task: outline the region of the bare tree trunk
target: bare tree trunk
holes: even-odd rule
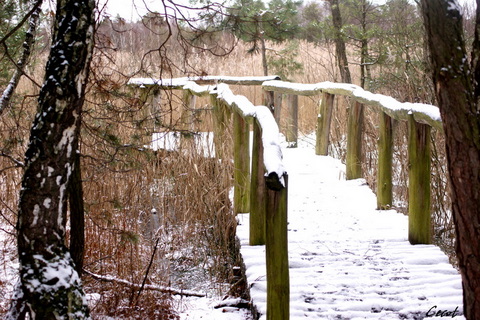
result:
[[[81,168],[80,155],[77,151],[74,156],[74,165],[68,188],[69,198],[70,220],[70,251],[77,273],[81,276],[83,267],[84,255],[85,234],[84,233],[84,212],[83,191],[83,187],[81,175]],[[77,145],[73,147],[73,151],[78,149],[78,142]]]
[[[480,64],[478,59],[480,55],[480,43],[479,39],[480,25],[480,0],[477,0],[477,11],[475,39],[473,46],[472,59],[472,66],[468,64],[467,54],[463,35],[462,16],[455,0],[422,0],[421,4],[432,66],[434,84],[445,132],[448,167],[451,184],[452,211],[455,224],[456,238],[456,251],[463,282],[464,298],[464,314],[467,319],[480,319],[480,117],[479,100]]]
[[[265,40],[262,35],[260,40],[261,44],[261,50],[262,60],[263,72],[265,76],[268,76],[268,65],[266,51],[267,51],[266,46]]]
[[[354,103],[349,108],[347,142],[347,153],[346,157],[347,173],[347,180],[361,178],[362,174],[361,165],[362,161],[363,117],[363,105],[359,103]],[[341,81],[344,83],[352,83],[351,75],[349,69],[345,42],[342,35],[342,30],[343,24],[339,7],[338,0],[329,0],[335,34],[336,60],[338,65],[341,77]]]
[[[46,68],[45,79],[39,98],[39,107],[31,130],[30,141],[25,157],[26,168],[22,182],[19,205],[18,225],[18,249],[20,264],[20,289],[32,319],[89,319],[89,313],[80,278],[74,267],[74,263],[65,244],[65,230],[67,214],[67,197],[72,175],[76,170],[77,147],[85,89],[93,47],[94,15],[95,2],[91,0],[82,2],[75,0],[58,0],[55,20],[53,42]]]
[[[348,65],[348,61],[346,51],[345,41],[343,39],[341,30],[343,26],[341,15],[338,3],[338,0],[329,0],[332,16],[333,24],[335,32],[335,40],[336,54],[336,58],[340,73],[341,77],[341,81],[344,83],[352,83],[351,76]]]

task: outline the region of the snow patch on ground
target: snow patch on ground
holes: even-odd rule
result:
[[[233,307],[225,307],[215,308],[219,302],[211,297],[206,297],[204,298],[183,298],[179,316],[181,320],[201,320],[199,319],[208,320],[253,320],[253,319],[249,311],[245,309],[241,309]]]

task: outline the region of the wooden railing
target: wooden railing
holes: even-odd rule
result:
[[[250,234],[249,241],[251,245],[266,245],[267,291],[267,319],[289,319],[289,278],[287,224],[288,175],[283,165],[281,148],[279,141],[279,129],[270,108],[263,106],[254,106],[246,97],[233,94],[226,83],[246,85],[261,85],[265,80],[279,79],[275,77],[217,77],[183,78],[161,80],[143,79],[132,79],[128,84],[149,90],[153,87],[163,89],[183,89],[183,100],[188,110],[195,110],[195,96],[210,96],[214,117],[214,141],[216,158],[224,158],[220,146],[225,142],[224,135],[229,113],[233,113],[234,200],[235,213],[250,212]],[[252,156],[250,161],[250,122],[253,122],[253,137]],[[159,91],[152,90],[156,95]]]
[[[132,79],[129,84],[147,89],[152,86],[162,89],[183,89],[184,104],[191,110],[195,109],[195,96],[210,96],[214,112],[216,157],[222,158],[221,148],[216,148],[224,142],[223,135],[227,125],[228,113],[233,113],[234,195],[234,209],[236,213],[250,212],[250,245],[266,245],[267,277],[267,319],[289,319],[289,284],[287,228],[287,206],[288,176],[282,163],[282,153],[278,139],[279,133],[278,125],[282,94],[287,94],[288,119],[286,137],[291,146],[296,146],[298,135],[298,96],[322,96],[317,120],[316,137],[316,155],[327,155],[331,120],[335,95],[342,95],[353,99],[355,104],[349,112],[347,142],[347,179],[361,178],[361,148],[364,105],[372,107],[380,113],[378,150],[377,203],[378,209],[388,209],[393,205],[392,184],[393,132],[392,119],[408,122],[409,183],[409,241],[413,244],[426,244],[431,242],[430,201],[430,131],[432,127],[442,131],[442,126],[438,108],[431,105],[415,103],[402,103],[390,97],[366,91],[356,85],[326,82],[315,84],[302,84],[279,81],[277,77],[203,77],[159,80],[143,79]],[[275,112],[265,106],[254,106],[246,97],[233,94],[226,83],[239,85],[261,85],[266,92],[270,92],[268,104],[273,104]],[[253,122],[253,143],[251,160],[249,142],[250,122]]]
[[[393,130],[392,119],[408,122],[408,144],[409,166],[408,200],[409,216],[409,241],[413,244],[431,244],[430,182],[430,132],[432,127],[442,131],[442,126],[439,109],[432,105],[416,103],[402,103],[391,97],[366,91],[358,86],[351,84],[324,82],[316,84],[304,84],[292,83],[275,80],[263,82],[263,90],[303,96],[322,95],[317,122],[316,137],[316,155],[327,155],[329,143],[329,135],[335,94],[352,98],[355,103],[349,113],[347,139],[346,174],[348,180],[362,177],[361,168],[361,152],[363,117],[363,105],[374,108],[380,115],[378,151],[377,202],[378,209],[387,209],[391,207],[393,199],[392,186]]]

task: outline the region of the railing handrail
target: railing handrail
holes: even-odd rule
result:
[[[331,94],[348,96],[363,104],[376,107],[394,119],[402,121],[408,121],[409,115],[413,115],[416,122],[429,125],[439,130],[443,130],[439,108],[430,104],[405,102],[401,102],[390,96],[373,93],[353,84],[328,82],[329,81],[312,84],[295,83],[275,80],[265,81],[261,86],[267,91],[273,91],[304,96],[309,96],[318,95],[325,92]]]
[[[278,76],[273,75],[274,76],[202,76],[184,77],[160,79],[154,78],[133,78],[129,80],[127,84],[131,85],[148,86],[158,86],[162,88],[177,89],[181,89],[189,82],[194,82],[197,84],[213,84],[222,83],[236,85],[262,85],[263,82],[267,81],[280,80]]]

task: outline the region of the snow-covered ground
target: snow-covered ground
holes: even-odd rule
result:
[[[289,175],[289,253],[291,297],[291,319],[309,318],[316,319],[436,319],[453,318],[457,320],[465,319],[462,315],[462,292],[460,275],[448,262],[447,258],[437,247],[421,245],[412,246],[407,242],[408,217],[393,211],[377,211],[375,196],[363,180],[345,181],[344,166],[339,161],[329,157],[315,156],[313,140],[304,139],[296,149],[283,148],[285,167]],[[265,248],[261,246],[248,246],[248,214],[239,215],[238,236],[242,243],[241,253],[247,268],[246,272],[254,305],[263,315],[261,319],[265,319],[266,293]],[[222,297],[209,296],[205,298],[177,298],[181,320],[252,320],[248,310],[228,307],[215,308]],[[4,263],[0,276],[3,281],[12,277],[15,264]],[[6,259],[11,256],[3,245],[2,257]],[[443,316],[433,316],[440,311],[444,311]]]
[[[450,318],[462,319],[462,290],[460,274],[449,264],[448,259],[440,249],[432,245],[410,245],[408,241],[408,217],[394,211],[376,211],[376,198],[363,179],[346,181],[344,177],[344,166],[336,159],[314,155],[314,146],[303,141],[297,149],[283,149],[285,166],[289,175],[288,222],[291,312],[291,319],[309,318],[318,319],[438,319]],[[242,244],[241,253],[247,268],[246,272],[254,304],[263,315],[260,319],[266,319],[266,279],[264,246],[248,246],[248,213],[239,217],[240,224],[236,230]]]

